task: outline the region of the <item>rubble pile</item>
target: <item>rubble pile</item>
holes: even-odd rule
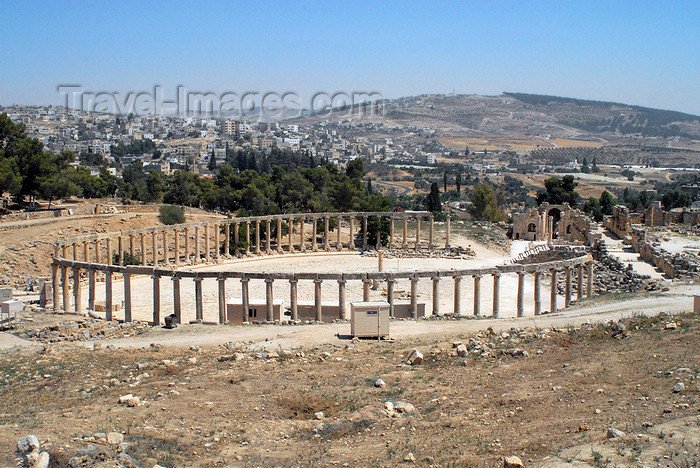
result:
[[[613,256],[609,255],[603,246],[594,247],[591,252],[595,261],[595,270],[594,293],[597,294],[607,292],[633,292],[644,289],[653,284],[653,288],[657,288],[656,282],[651,282],[649,276],[637,274],[631,267],[625,265]],[[563,283],[559,285],[560,290],[564,291]]]
[[[384,259],[405,258],[440,258],[463,259],[467,260],[474,258],[476,254],[471,248],[457,247],[452,247],[448,248],[423,249],[413,250],[408,250],[396,249],[384,251]],[[378,251],[367,251],[362,255],[369,257],[378,257]]]
[[[87,319],[83,320],[74,320],[61,322],[44,328],[36,329],[26,329],[19,333],[20,338],[49,343],[69,341],[80,341],[97,340],[109,338],[126,337],[136,335],[141,333],[148,327],[147,323],[138,321],[128,322],[107,321],[94,319]]]

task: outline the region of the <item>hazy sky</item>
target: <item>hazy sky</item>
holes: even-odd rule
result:
[[[77,84],[89,91],[146,91],[159,84],[174,97],[178,83],[189,90],[221,92],[295,92],[303,96],[318,92],[379,92],[385,97],[447,92],[486,94],[516,91],[621,102],[700,114],[700,1],[491,1],[313,2],[303,1],[189,2],[125,1],[45,2],[0,0],[0,104],[60,104],[63,98],[56,89],[59,84]]]

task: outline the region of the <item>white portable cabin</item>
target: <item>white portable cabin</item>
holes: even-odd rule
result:
[[[375,301],[373,302],[351,302],[351,334],[355,337],[367,337],[374,338],[389,337],[389,332],[390,314],[389,303],[385,301]]]

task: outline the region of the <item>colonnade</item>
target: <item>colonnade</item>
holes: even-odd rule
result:
[[[543,314],[541,283],[543,275],[551,278],[549,312],[560,310],[558,299],[558,273],[564,273],[564,309],[573,302],[573,278],[576,278],[576,301],[592,295],[595,275],[591,255],[583,255],[577,258],[540,264],[498,266],[487,269],[386,273],[381,272],[340,274],[330,273],[319,274],[309,273],[274,274],[262,273],[181,271],[139,266],[100,265],[56,258],[52,264],[53,278],[53,306],[55,310],[72,310],[80,314],[84,311],[80,283],[81,273],[87,273],[88,281],[87,310],[95,310],[96,272],[104,273],[106,320],[113,320],[113,282],[116,274],[123,277],[124,321],[132,321],[132,303],[131,280],[136,275],[151,276],[153,284],[152,323],[161,324],[161,280],[168,277],[172,283],[173,303],[172,313],[178,323],[182,323],[181,280],[185,278],[193,280],[195,301],[194,318],[190,317],[190,322],[201,322],[203,318],[203,281],[216,281],[218,294],[218,323],[226,323],[226,308],[227,286],[239,290],[246,318],[250,307],[250,280],[262,280],[265,284],[265,321],[271,322],[277,320],[273,315],[276,282],[289,282],[289,308],[291,321],[298,321],[298,285],[300,281],[313,283],[315,316],[316,321],[323,321],[322,283],[333,282],[338,285],[338,319],[347,319],[346,285],[350,281],[362,282],[362,301],[368,301],[371,284],[378,282],[386,284],[386,299],[389,304],[391,317],[395,316],[395,285],[399,280],[410,281],[409,317],[417,318],[418,281],[430,281],[432,286],[432,302],[431,315],[436,316],[445,313],[462,316],[462,281],[470,278],[473,282],[473,315],[482,316],[481,286],[483,280],[490,278],[493,285],[492,307],[488,314],[495,318],[500,318],[501,276],[508,274],[517,275],[517,317]],[[451,311],[441,311],[441,282],[453,280],[453,307]],[[526,276],[532,276],[534,310],[525,312]],[[238,289],[230,283],[237,280],[239,284]],[[73,292],[72,305],[70,299],[71,288]]]
[[[439,240],[433,213],[412,211],[408,212],[379,212],[291,214],[240,218],[139,229],[67,239],[56,246],[55,257],[93,263],[115,265],[138,264],[146,266],[194,264],[216,262],[234,257],[304,252],[366,250],[374,248],[431,249],[450,247],[451,222],[448,216]],[[373,218],[388,218],[390,222],[388,240],[382,245],[382,235],[376,235],[375,245],[369,245],[369,220]],[[415,222],[413,237],[409,238],[408,224],[411,220]],[[401,225],[402,231],[398,233],[397,224]],[[427,223],[427,241],[424,237]]]

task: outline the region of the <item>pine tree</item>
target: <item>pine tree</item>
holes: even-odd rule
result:
[[[456,189],[458,193],[461,193],[461,187],[462,183],[461,172],[458,172],[456,176]]]
[[[431,188],[426,200],[427,210],[436,213],[442,211],[439,188],[437,183],[433,182],[431,185]]]

